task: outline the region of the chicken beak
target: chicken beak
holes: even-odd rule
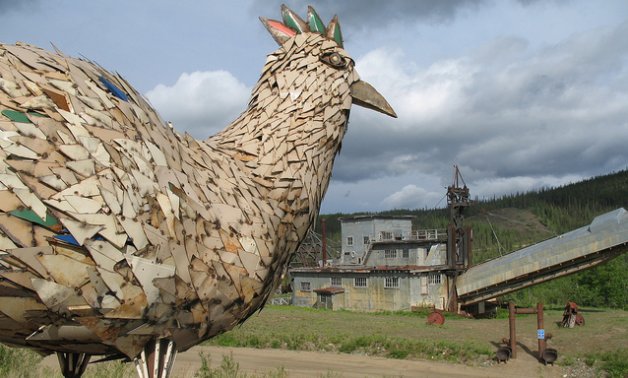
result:
[[[358,80],[352,84],[350,90],[353,104],[357,105],[377,111],[395,118],[397,118],[397,115],[390,105],[380,93],[372,86],[366,82],[361,80]]]

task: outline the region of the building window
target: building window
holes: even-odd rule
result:
[[[340,277],[331,277],[331,286],[341,286],[342,284],[342,278]]]
[[[381,240],[391,240],[393,239],[393,235],[392,232],[382,231],[381,230],[380,235]]]
[[[428,280],[429,284],[440,284],[441,282],[441,274],[439,273],[430,273],[428,276]]]
[[[370,242],[370,237],[368,236],[363,236],[363,243],[364,245],[368,245]]]
[[[354,279],[354,286],[357,287],[367,287],[367,278],[365,277],[357,277],[355,278]]]
[[[388,250],[384,250],[385,259],[386,258],[396,258],[397,256],[397,250],[393,249],[386,249]]]
[[[304,281],[302,282],[301,283],[301,291],[311,291],[311,286],[310,282],[306,282]]]
[[[353,240],[353,236],[348,236],[347,239],[347,245],[349,246],[353,246],[354,241]]]
[[[402,253],[402,257],[405,258],[409,258],[409,251],[408,249],[404,249]]]
[[[397,277],[386,277],[385,279],[385,283],[384,287],[387,288],[399,288],[399,278]]]

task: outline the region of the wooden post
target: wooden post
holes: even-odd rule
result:
[[[538,346],[539,360],[543,360],[543,353],[545,349],[546,345],[544,325],[543,312],[543,303],[537,303],[537,332]]]
[[[532,308],[525,308],[515,309],[515,303],[510,301],[508,305],[509,309],[509,320],[510,338],[511,358],[516,358],[516,341],[515,318],[515,314],[530,314],[537,313],[537,329],[538,351],[538,357],[542,362],[544,353],[546,346],[546,341],[544,325],[543,304],[538,302],[536,309]]]
[[[508,307],[509,305],[509,324],[510,338],[511,358],[516,358],[516,342],[515,319],[515,306],[514,302],[510,301]]]

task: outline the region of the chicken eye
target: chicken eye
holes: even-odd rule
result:
[[[347,66],[347,62],[339,53],[335,52],[329,52],[323,54],[320,59],[325,63],[335,68],[344,68]]]

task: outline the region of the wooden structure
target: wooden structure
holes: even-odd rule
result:
[[[537,314],[537,329],[538,351],[538,358],[541,360],[546,347],[543,311],[543,304],[539,303],[537,304],[536,308],[517,308],[513,302],[509,302],[509,344],[511,351],[511,358],[516,358],[517,354],[516,327],[515,314]]]

